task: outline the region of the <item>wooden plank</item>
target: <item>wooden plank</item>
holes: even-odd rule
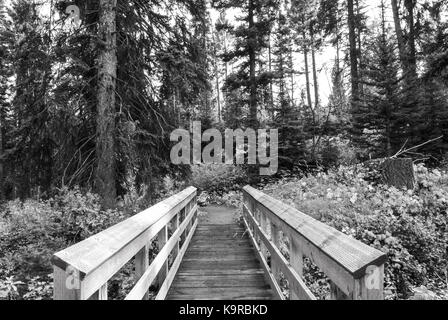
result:
[[[142,248],[140,252],[136,255],[135,260],[135,267],[136,279],[139,280],[144,274],[148,268],[149,266],[149,244],[148,244]],[[149,295],[147,291],[146,293],[142,299],[145,300],[149,300]]]
[[[270,228],[272,243],[276,248],[279,252],[279,247],[280,242],[279,237],[280,239],[280,231],[276,224],[275,224],[271,222],[270,224]],[[280,265],[282,262],[277,259],[276,256],[271,254],[271,269],[274,276],[277,282],[281,281],[280,280]]]
[[[89,298],[89,300],[108,300],[108,285],[106,282],[100,289]]]
[[[211,299],[214,297],[217,297],[223,300],[230,300],[241,299],[252,296],[263,297],[272,297],[272,293],[268,290],[261,288],[256,287],[242,288],[235,287],[230,290],[223,288],[171,288],[169,297],[171,299],[176,296],[191,296],[196,297],[193,299],[208,297]]]
[[[56,266],[53,266],[54,272],[53,271],[54,283],[54,287],[53,296],[54,300],[80,300],[80,290],[79,275],[71,273],[70,270],[64,270]]]
[[[367,274],[361,279],[355,279],[355,289],[351,298],[354,300],[384,300],[384,265],[380,267],[370,266],[372,272]]]
[[[166,297],[174,279],[179,268],[185,253],[187,250],[190,242],[195,232],[199,220],[195,219],[194,223],[180,251],[178,256],[175,261],[170,271],[167,276],[165,281],[162,285],[155,299],[156,300],[164,300]]]
[[[290,238],[289,242],[290,248],[289,247],[290,260],[290,264],[292,269],[296,272],[299,277],[303,278],[303,254],[297,241],[295,238]],[[296,292],[296,291],[293,286],[291,289],[290,287],[290,300],[300,300],[300,292]]]
[[[182,263],[182,267],[188,269],[195,269],[200,270],[213,269],[217,270],[228,269],[243,270],[249,268],[255,268],[260,266],[259,262],[255,258],[251,261],[245,261],[241,262],[237,260],[228,261],[224,261],[220,263],[216,262],[198,261],[185,261]]]
[[[251,254],[253,257],[253,247],[249,245],[245,245],[247,246],[240,246],[229,248],[228,247],[216,248],[212,246],[192,247],[190,246],[187,252],[188,252],[189,256],[200,255],[204,255],[205,252],[208,256],[222,255],[223,253],[227,254],[228,253],[237,255],[238,254]]]
[[[259,278],[252,279],[244,278],[233,278],[227,277],[215,279],[202,279],[193,280],[178,278],[176,282],[172,284],[172,288],[222,288],[245,287],[254,287],[261,288],[270,289],[270,285],[266,284],[264,276],[259,276]]]
[[[314,251],[320,251],[338,263],[345,269],[355,278],[360,278],[364,276],[367,266],[374,265],[380,266],[384,264],[386,260],[385,254],[354,239],[347,236],[342,233],[283,203],[251,187],[248,186],[243,189],[245,193],[259,204],[258,209],[269,215],[269,219],[278,220],[282,225],[289,226],[292,233],[299,234],[315,247]]]
[[[194,277],[183,275],[178,274],[176,278],[180,282],[188,282],[219,281],[224,280],[222,281],[231,280],[236,282],[239,281],[264,281],[263,273],[253,274],[250,273],[246,274],[240,274],[235,272],[235,273],[221,275],[217,274],[208,274]]]
[[[172,223],[173,230],[177,230],[179,228],[180,224],[180,219],[179,214],[176,214],[176,215],[173,220]],[[180,248],[180,242],[179,240],[173,250],[173,254],[175,260],[176,259],[178,255]]]
[[[163,267],[171,252],[176,245],[188,224],[194,216],[195,207],[188,216],[182,223],[180,227],[173,234],[169,240],[156,257],[149,267],[130,292],[124,300],[141,300],[148,289],[156,278],[159,272]]]
[[[157,240],[159,252],[161,251],[168,241],[168,226],[165,226],[159,233],[157,239],[158,237],[158,242]],[[168,260],[166,260],[164,264],[160,270],[157,277],[156,284],[158,288],[160,288],[164,282],[166,277],[168,273]],[[176,245],[174,245],[173,250],[174,248]],[[188,229],[188,225],[187,223],[187,227]]]
[[[258,274],[265,275],[264,270],[260,269],[262,268],[256,267],[258,268],[250,268],[242,270],[227,270],[229,269],[221,270],[210,269],[208,273],[207,270],[200,270],[192,269],[188,270],[183,268],[178,271],[177,276],[182,277],[182,276],[193,277],[197,277],[207,275],[219,276],[222,275],[253,275]]]

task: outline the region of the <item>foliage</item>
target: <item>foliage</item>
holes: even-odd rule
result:
[[[199,191],[206,191],[209,193],[216,193],[220,195],[224,195],[230,191],[237,190],[246,184],[247,184],[248,180],[246,171],[241,167],[225,165],[201,165],[192,167],[192,173],[191,184],[199,189]]]
[[[50,299],[52,295],[52,266],[50,260],[51,256],[56,252],[95,234],[121,221],[130,215],[124,212],[133,213],[139,210],[134,203],[124,202],[134,207],[127,207],[123,206],[121,211],[116,210],[102,211],[98,195],[88,192],[83,193],[76,188],[72,190],[62,189],[52,198],[48,200],[35,200],[31,199],[24,201],[17,200],[6,203],[0,212],[0,220],[2,240],[0,244],[0,299]]]

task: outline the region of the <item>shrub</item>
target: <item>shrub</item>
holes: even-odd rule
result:
[[[89,192],[83,193],[78,189],[61,189],[55,197],[44,201],[29,199],[23,202],[18,200],[6,203],[2,210],[0,215],[2,239],[0,243],[0,299],[50,299],[52,294],[52,285],[51,281],[52,266],[50,261],[52,254],[103,230],[121,221],[127,217],[123,212],[114,210],[102,211],[100,205],[99,197]],[[135,211],[129,208],[128,212]]]
[[[210,193],[217,193],[221,195],[229,191],[238,190],[240,186],[246,183],[247,185],[248,178],[246,173],[242,167],[238,167],[227,165],[199,165],[192,167],[192,175],[191,184],[196,187],[201,191],[205,190]]]

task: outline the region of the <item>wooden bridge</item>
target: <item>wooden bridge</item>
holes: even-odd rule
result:
[[[197,190],[191,187],[137,215],[54,255],[52,260],[54,267],[54,300],[86,300],[91,299],[108,300],[108,281],[130,262],[134,262],[136,283],[127,296],[127,300],[149,300],[149,290],[156,292],[155,299],[208,300],[264,300],[268,299],[315,300],[315,296],[307,287],[303,278],[304,257],[309,258],[331,281],[331,299],[374,300],[383,299],[383,283],[386,255],[346,235],[249,186],[244,188],[243,216],[237,221],[229,210],[214,208],[204,217],[198,217]],[[153,242],[157,244],[158,254],[151,260],[150,255]]]

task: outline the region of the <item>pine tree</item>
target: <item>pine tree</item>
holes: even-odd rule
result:
[[[357,140],[371,155],[377,157],[392,156],[393,152],[402,141],[400,125],[401,126],[400,114],[401,110],[400,105],[399,66],[395,53],[395,46],[391,32],[386,26],[385,15],[385,8],[383,4],[382,9],[382,20],[379,34],[374,38],[372,42],[368,47],[365,59],[366,59],[363,83],[366,87],[364,100],[366,103],[359,104],[357,110],[354,114],[354,120],[355,126],[360,134]]]
[[[243,0],[221,1],[213,1],[213,6],[220,10],[235,8],[241,10],[243,16],[238,19],[239,24],[234,27],[227,26],[227,28],[235,38],[235,45],[233,49],[228,51],[224,59],[227,62],[234,60],[238,61],[240,65],[239,69],[233,74],[226,79],[225,90],[232,90],[243,89],[244,99],[240,102],[248,109],[248,114],[246,120],[246,124],[253,128],[257,128],[259,124],[258,111],[258,106],[260,99],[258,89],[268,83],[268,78],[263,70],[257,71],[257,60],[263,50],[268,48],[268,37],[271,27],[273,10],[276,4],[270,0]]]
[[[7,27],[5,40],[10,49],[7,55],[7,59],[14,73],[15,82],[13,89],[15,94],[11,104],[11,120],[12,126],[10,136],[6,145],[7,160],[12,164],[13,170],[10,175],[15,184],[14,189],[14,196],[27,197],[40,193],[39,188],[47,190],[51,187],[54,143],[51,137],[52,133],[49,126],[51,115],[49,109],[49,92],[52,61],[49,51],[49,40],[46,26],[39,16],[37,4],[22,0],[18,0],[13,3],[9,13],[12,23]]]
[[[4,40],[7,36],[7,30],[6,9],[4,0],[0,0],[0,39],[3,39],[0,43],[0,201],[3,201],[5,197],[5,154],[4,150],[5,148],[6,120],[6,116],[10,107],[8,99],[8,80],[11,75],[10,69],[9,52],[8,44]]]
[[[272,67],[273,75],[273,82],[277,90],[274,105],[274,120],[272,126],[279,129],[279,152],[280,168],[292,170],[300,161],[304,159],[305,148],[300,116],[298,110],[294,108],[292,97],[287,85],[290,75],[293,71],[293,67],[290,55],[292,43],[291,32],[291,28],[288,22],[285,12],[284,3],[281,3],[280,9],[278,14],[276,30],[273,36],[273,48],[272,52],[273,60]]]

